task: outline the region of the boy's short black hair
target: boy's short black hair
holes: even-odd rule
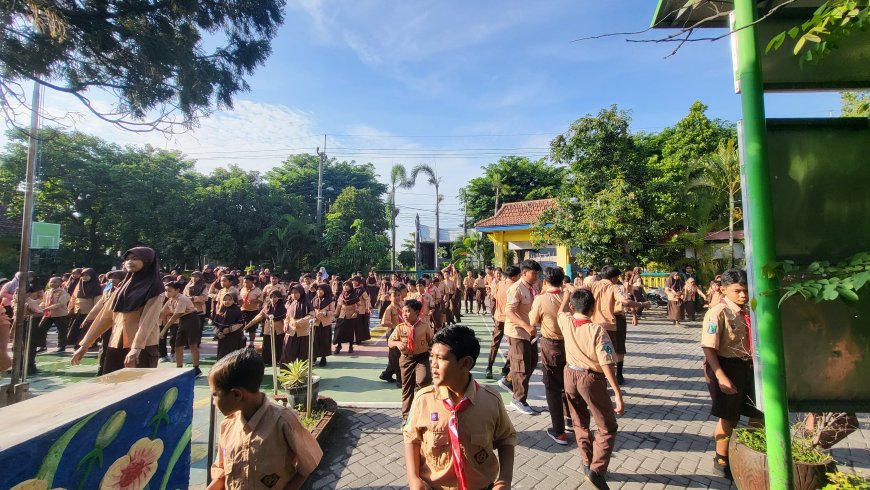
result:
[[[530,259],[526,259],[520,264],[520,268],[522,272],[529,270],[540,271],[542,270],[541,265],[537,261]]]
[[[565,278],[565,274],[562,267],[547,267],[543,269],[543,278],[545,282],[549,284],[557,287],[561,286]]]
[[[577,289],[571,294],[570,299],[571,304],[575,311],[588,316],[592,311],[595,304],[595,300],[592,292],[587,289],[581,288]]]
[[[411,287],[416,287],[417,282],[415,281],[417,280],[410,279],[407,284]]]
[[[452,325],[441,330],[434,336],[433,343],[438,344],[442,344],[448,346],[457,359],[461,359],[465,357],[471,357],[473,361],[472,366],[475,364],[480,353],[480,343],[472,329],[463,325]]]
[[[248,280],[252,282],[256,282],[258,278],[256,275],[250,274],[245,276],[245,280]]]
[[[612,279],[617,277],[621,275],[621,271],[617,267],[610,265],[605,265],[600,272],[600,277],[604,279]]]
[[[521,271],[520,272],[520,268],[515,265],[506,266],[505,273],[509,278],[513,278],[519,275]]]
[[[26,293],[29,294],[31,294],[37,292],[38,290],[35,286],[31,285],[28,285],[26,289]]]
[[[421,302],[415,299],[410,299],[412,300],[407,300],[404,302],[404,306],[406,306],[415,311],[419,313],[422,309],[423,306]]]
[[[429,284],[428,283],[427,279],[423,278],[425,279],[420,279],[417,284],[422,286],[425,287]]]
[[[721,278],[721,285],[725,287],[732,284],[737,284],[741,285],[745,287],[748,286],[748,280],[747,275],[745,271],[741,269],[729,269],[722,273]]]
[[[180,281],[172,281],[165,284],[166,287],[170,287],[175,290],[180,291],[184,289],[184,285],[185,284]]]
[[[264,374],[264,361],[260,354],[253,348],[245,348],[230,353],[216,362],[209,374],[213,386],[226,392],[239,388],[252,393],[258,393]]]

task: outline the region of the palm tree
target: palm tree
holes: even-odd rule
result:
[[[504,182],[503,176],[497,171],[492,171],[487,177],[488,180],[491,187],[495,193],[495,200],[494,211],[493,216],[497,213],[499,206],[499,202],[500,194],[508,190],[507,186]]]
[[[442,178],[438,176],[433,168],[427,164],[419,164],[413,167],[409,181],[413,184],[416,180],[418,174],[422,173],[427,176],[427,182],[435,188],[436,203],[435,204],[435,219],[434,248],[435,252],[434,265],[437,270],[438,266],[439,237],[440,223],[440,201],[444,198],[439,193],[439,189],[442,182]]]
[[[699,178],[694,181],[692,185],[708,187],[727,196],[729,207],[729,268],[733,267],[734,257],[734,233],[736,196],[741,191],[740,165],[736,142],[732,139],[720,142],[715,153],[701,160],[703,173]]]
[[[463,270],[482,267],[484,263],[484,248],[485,239],[482,233],[476,232],[472,232],[465,235],[458,240],[452,251],[452,257],[458,270]]]
[[[397,188],[410,188],[414,186],[414,181],[408,179],[406,168],[401,164],[394,164],[391,170],[390,179],[390,190],[389,205],[391,236],[391,270],[396,270],[396,227],[395,220],[399,212],[396,206],[395,192]]]

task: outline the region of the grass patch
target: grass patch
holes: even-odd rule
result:
[[[813,447],[811,439],[795,436],[792,440],[792,460],[797,463],[814,464],[827,462],[830,458],[830,455],[819,449]],[[767,451],[766,442],[766,435],[763,430],[745,429],[736,429],[734,432],[739,442],[754,450],[764,453]]]

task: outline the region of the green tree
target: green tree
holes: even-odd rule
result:
[[[349,230],[343,229],[341,221],[327,216],[326,233],[324,240],[324,244],[331,252],[326,261],[327,266],[332,270],[339,271],[343,275],[347,275],[355,271],[365,271],[375,266],[389,252],[389,242],[383,233],[379,233],[366,226],[363,220],[357,219],[352,222]]]
[[[319,156],[308,154],[292,155],[279,166],[268,171],[265,175],[267,181],[286,195],[299,196],[303,202],[300,215],[315,222],[316,216],[316,209]],[[345,187],[370,190],[372,196],[378,198],[387,192],[387,186],[377,181],[374,167],[371,163],[359,164],[355,162],[338,161],[333,158],[326,161],[323,167],[323,201],[334,203]],[[386,215],[383,211],[383,202],[381,214]]]
[[[344,230],[349,230],[355,221],[359,219],[366,223],[367,227],[382,234],[387,228],[387,218],[383,201],[373,195],[370,189],[359,189],[355,187],[345,187],[337,197],[326,216],[327,221],[340,222]]]
[[[232,107],[234,94],[250,89],[244,78],[266,59],[271,51],[271,42],[283,20],[284,0],[255,0],[243,2],[221,2],[212,0],[192,2],[171,0],[150,2],[42,0],[0,3],[0,16],[4,21],[4,32],[0,39],[0,106],[6,115],[16,99],[23,97],[21,81],[37,80],[47,87],[76,97],[96,115],[122,127],[138,131],[167,127],[175,122],[189,125],[215,107]],[[91,104],[86,95],[96,87],[117,97],[112,110],[103,110]],[[182,119],[174,122],[176,112]]]
[[[732,139],[720,142],[715,153],[703,157],[701,161],[703,173],[693,182],[694,186],[704,187],[711,190],[720,198],[728,202],[728,215],[729,247],[730,253],[728,263],[730,269],[734,264],[734,235],[736,211],[736,201],[741,189],[740,165],[736,141]]]
[[[870,92],[859,93],[853,92],[843,92],[841,95],[841,115],[844,117],[870,117]]]
[[[308,268],[305,259],[317,245],[317,238],[315,225],[288,214],[281,217],[279,222],[266,229],[260,239],[259,245],[260,249],[268,253],[271,262],[276,269],[284,269],[298,272]]]
[[[459,271],[477,268],[482,268],[486,263],[486,252],[487,248],[491,250],[492,245],[488,238],[483,234],[478,232],[470,232],[459,239],[452,249],[452,259],[455,266]]]
[[[461,190],[460,197],[466,208],[469,221],[473,223],[493,215],[500,205],[511,202],[554,197],[558,194],[567,170],[564,167],[548,163],[544,159],[533,161],[526,157],[512,156],[504,156],[498,162],[483,166],[484,175],[469,180],[468,185]]]
[[[435,188],[435,220],[434,243],[435,256],[434,259],[435,268],[439,269],[439,259],[441,255],[439,246],[440,232],[440,203],[444,197],[438,192],[443,179],[442,177],[438,176],[433,167],[427,164],[419,164],[413,168],[409,181],[414,184],[418,175],[422,173],[427,177],[427,182]]]
[[[396,188],[402,188],[409,189],[413,187],[414,182],[409,180],[406,168],[401,164],[394,164],[391,169],[390,180],[388,210],[390,223],[391,241],[390,266],[391,270],[396,270],[396,227],[395,220],[399,213],[399,210],[396,205]]]

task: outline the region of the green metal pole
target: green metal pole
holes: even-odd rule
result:
[[[786,386],[783,341],[778,303],[778,285],[775,278],[769,278],[763,271],[764,266],[776,261],[771,193],[767,157],[767,141],[760,51],[755,27],[750,25],[757,20],[756,0],[734,0],[735,25],[738,45],[738,72],[740,81],[743,118],[745,169],[747,192],[751,203],[749,209],[750,224],[749,237],[751,249],[751,264],[755,289],[752,293],[759,340],[755,347],[758,351],[762,369],[762,383],[770,483],[770,488],[775,490],[792,488],[792,466],[789,419]]]

